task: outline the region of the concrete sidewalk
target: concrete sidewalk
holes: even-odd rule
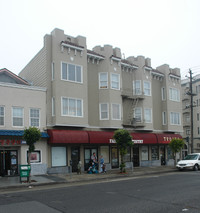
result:
[[[115,179],[119,178],[132,177],[137,177],[139,176],[144,177],[148,175],[176,172],[177,170],[176,168],[169,166],[161,166],[157,167],[137,167],[132,169],[134,170],[127,169],[127,170],[126,174],[121,174],[119,169],[111,170],[105,173],[95,174],[89,174],[85,173],[79,174],[75,173],[69,174],[60,174],[42,175],[32,176],[31,178],[32,180],[31,185],[34,186],[53,184],[65,183],[86,182],[90,182],[98,180]],[[23,182],[20,182],[20,178],[19,176],[16,176],[12,177],[0,177],[0,190],[11,188],[24,187],[28,187],[30,184],[25,182],[27,178],[22,178]]]

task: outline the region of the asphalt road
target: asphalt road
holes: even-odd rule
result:
[[[151,176],[143,178],[138,178],[123,180],[111,180],[107,182],[61,187],[59,188],[44,189],[24,191],[25,192],[6,193],[0,195],[0,213],[22,213],[26,212],[31,213],[72,213],[113,213],[160,213],[178,213],[182,212],[195,213],[200,213],[200,172],[186,171],[188,172],[179,172],[156,176]]]

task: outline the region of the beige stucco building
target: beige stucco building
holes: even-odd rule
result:
[[[10,71],[6,69],[0,69],[0,175],[12,175],[19,174],[19,165],[27,164],[27,157],[28,147],[22,137],[24,129],[30,126],[35,126],[39,128],[42,133],[42,138],[35,145],[35,150],[31,156],[32,160],[31,161],[32,166],[31,169],[31,174],[45,174],[47,171],[47,139],[48,135],[44,131],[46,128],[46,89],[41,87],[30,86],[28,82],[19,77]]]
[[[56,172],[63,171],[67,172],[71,159],[72,161],[72,171],[76,171],[78,161],[81,160],[83,165],[83,169],[87,170],[91,154],[95,151],[99,157],[103,153],[105,160],[108,169],[119,167],[119,154],[116,145],[112,139],[114,130],[122,128],[128,129],[133,137],[134,147],[129,149],[126,158],[127,166],[145,166],[166,164],[170,166],[173,162],[171,158],[171,153],[167,145],[173,137],[179,137],[183,130],[182,125],[182,112],[180,70],[176,68],[172,69],[167,65],[163,65],[156,68],[151,68],[151,59],[142,56],[123,58],[120,48],[114,48],[110,45],[101,46],[97,46],[90,50],[87,49],[87,45],[86,38],[82,36],[73,37],[65,34],[63,30],[55,29],[49,34],[45,35],[44,40],[44,46],[19,74],[23,79],[30,81],[36,86],[47,88],[46,105],[48,136],[50,136],[48,153],[49,158],[48,165],[48,172]]]

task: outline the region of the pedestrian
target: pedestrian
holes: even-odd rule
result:
[[[97,169],[98,165],[97,157],[95,152],[94,151],[92,157],[91,155],[91,160],[94,164],[96,169]]]
[[[103,155],[101,155],[100,158],[100,171],[101,173],[105,173],[106,172],[104,160]]]

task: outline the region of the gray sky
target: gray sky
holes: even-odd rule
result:
[[[23,68],[43,46],[43,38],[45,34],[50,34],[54,28],[59,28],[64,30],[65,34],[73,36],[81,35],[87,37],[87,48],[90,49],[97,45],[111,44],[114,47],[119,47],[126,57],[142,55],[151,59],[153,69],[162,64],[169,64],[171,68],[179,67],[183,78],[191,67],[194,74],[200,73],[200,0],[103,0],[99,1],[91,0],[25,0],[0,0],[0,26],[1,30],[0,43],[0,68],[6,68],[15,73],[18,74]]]

